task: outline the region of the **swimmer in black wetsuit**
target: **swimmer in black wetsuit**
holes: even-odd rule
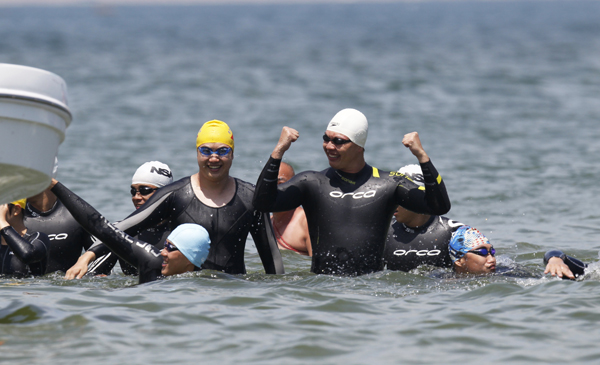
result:
[[[454,221],[442,216],[418,214],[407,210],[399,206],[394,214],[395,219],[393,220],[388,233],[384,255],[384,259],[389,270],[409,271],[423,265],[449,268],[453,266],[448,246],[455,231],[464,224]],[[421,169],[418,165],[413,164],[402,167],[398,172],[407,177],[420,186],[424,186],[424,180]]]
[[[444,214],[451,208],[444,184],[421,144],[417,132],[405,135],[402,142],[418,159],[425,175],[425,188],[421,188],[399,173],[380,170],[367,164],[364,159],[364,145],[366,141],[368,124],[363,114],[353,109],[346,109],[339,112],[330,122],[323,138],[323,147],[331,167],[320,172],[310,171],[299,173],[285,184],[277,185],[277,175],[283,154],[298,137],[298,131],[287,127],[283,128],[279,141],[259,178],[253,201],[257,209],[264,212],[290,210],[302,205],[306,213],[313,253],[311,272],[319,274],[360,275],[382,270],[385,240],[393,213],[398,205],[419,213],[439,215]]]
[[[546,266],[544,274],[550,273],[553,276],[557,276],[563,279],[569,279],[573,280],[584,274],[588,265],[575,258],[568,256],[559,250],[552,250],[545,253],[544,258],[544,263]]]
[[[230,176],[229,171],[232,165],[234,144],[233,135],[226,123],[219,121],[208,121],[199,131],[196,142],[199,172],[160,189],[139,209],[115,226],[131,235],[136,235],[143,230],[157,225],[166,220],[170,230],[184,223],[195,223],[207,228],[212,243],[208,257],[202,268],[222,271],[232,274],[244,274],[246,270],[244,260],[244,253],[247,235],[251,234],[267,274],[276,274],[283,273],[283,265],[268,215],[255,210],[251,202],[255,186]]]
[[[173,176],[169,166],[159,161],[151,161],[143,164],[137,169],[132,178],[131,188],[132,202],[137,210],[153,195],[156,190],[173,182]],[[88,251],[80,257],[76,265],[70,268],[65,275],[65,279],[81,278],[83,274],[94,275],[110,273],[118,260],[123,274],[138,276],[137,268],[129,264],[124,260],[119,258],[115,255],[104,245],[97,245],[94,251]],[[154,227],[149,228],[134,237],[138,240],[152,244],[161,251],[164,242],[170,232],[169,228],[165,222]]]
[[[33,231],[44,232],[50,238],[49,257],[47,272],[51,272],[60,271],[65,272],[76,263],[83,251],[89,249],[93,242],[92,238],[75,220],[68,211],[50,190],[47,189],[42,192],[34,196],[28,198],[23,214],[24,215],[23,222],[29,231]],[[53,172],[53,177],[56,176],[58,164],[56,159]]]
[[[38,276],[48,273],[49,251],[50,241],[48,237],[45,233],[28,230],[23,223],[23,209],[26,203],[24,199],[7,204],[0,205],[0,234],[1,238],[0,253],[0,274],[14,276],[24,276],[31,275]]]
[[[201,226],[196,224],[181,224],[169,235],[164,244],[164,248],[160,250],[152,245],[127,235],[109,222],[97,211],[86,202],[54,179],[52,185],[52,191],[63,201],[65,205],[81,225],[93,235],[97,237],[123,260],[136,267],[138,271],[140,284],[155,280],[162,275],[166,276],[180,274],[185,272],[198,270],[205,260],[208,254],[210,242],[207,231]]]

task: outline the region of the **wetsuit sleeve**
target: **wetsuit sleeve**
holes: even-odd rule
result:
[[[423,173],[425,185],[425,193],[418,189],[407,189],[404,185],[400,184],[396,189],[396,198],[401,206],[416,213],[434,215],[442,215],[447,213],[451,209],[451,204],[443,180],[432,163],[429,161],[420,165]]]
[[[21,236],[11,227],[5,227],[0,232],[1,235],[13,252],[19,259],[19,260],[28,265],[42,261],[48,258],[48,249],[49,241],[48,236],[37,231],[37,236],[31,242]]]
[[[277,182],[281,160],[270,157],[262,171],[257,182],[253,198],[253,204],[256,209],[262,212],[277,212],[291,210],[303,204],[302,203],[303,196],[302,189],[294,183],[298,180],[298,175],[294,176],[291,180],[278,186]]]
[[[136,210],[125,219],[115,224],[114,226],[132,236],[136,236],[142,231],[149,228],[157,226],[168,217],[169,211],[163,205],[170,196],[172,191],[165,189],[163,194],[160,189],[139,209]],[[88,251],[94,252],[97,258],[104,255],[109,252],[108,251],[102,242],[95,242]]]
[[[563,261],[569,268],[576,278],[577,277],[583,275],[588,265],[575,258],[568,256],[559,250],[552,250],[545,253],[544,258],[544,265],[548,264],[550,258],[555,257],[560,257]]]
[[[254,213],[254,221],[250,232],[252,236],[266,273],[269,274],[284,274],[284,268],[282,258],[273,231],[269,214],[256,211]]]
[[[51,190],[63,203],[72,215],[84,229],[94,236],[103,241],[106,246],[118,256],[133,266],[138,267],[140,275],[140,283],[154,280],[160,275],[160,271],[162,264],[162,259],[160,256],[160,251],[151,245],[133,238],[114,226],[94,208],[63,185],[58,182]]]

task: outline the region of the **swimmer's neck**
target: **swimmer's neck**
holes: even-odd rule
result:
[[[49,190],[51,189],[47,189],[42,192],[34,196],[27,199],[27,202],[34,208],[39,211],[43,213],[50,211],[53,207],[57,200],[57,197]]]
[[[203,178],[199,172],[190,177],[193,190],[197,198],[206,205],[213,207],[220,207],[226,205],[233,197],[235,193],[236,187],[235,179],[229,175],[225,178],[214,180]]]
[[[431,215],[418,214],[414,214],[411,218],[405,219],[400,223],[402,223],[406,226],[413,229],[418,228],[424,225],[428,222],[431,217]]]

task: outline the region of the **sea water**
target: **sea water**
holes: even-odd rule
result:
[[[422,268],[410,273],[385,271],[360,277],[336,277],[310,274],[310,259],[284,251],[285,276],[266,276],[250,237],[246,249],[247,275],[229,275],[210,271],[183,275],[143,285],[117,272],[110,277],[65,281],[59,273],[38,278],[0,279],[0,363],[254,363],[258,364],[471,363],[596,363],[600,358],[600,271],[594,264],[585,280],[575,282],[543,277],[543,252],[557,247],[593,265],[598,259],[600,226],[598,157],[600,153],[600,1],[458,2],[357,3],[355,4],[176,6],[93,6],[46,8],[0,8],[0,61],[46,69],[66,79],[74,119],[59,152],[58,178],[114,222],[134,211],[128,194],[131,176],[140,164],[154,159],[169,164],[177,180],[196,172],[195,135],[203,122],[216,118],[230,124],[237,142],[231,175],[255,183],[285,124],[298,130],[301,136],[284,157],[297,171],[326,169],[321,137],[328,121],[337,111],[351,106],[364,112],[370,123],[365,159],[380,169],[394,170],[417,160],[401,143],[404,133],[418,131],[427,153],[444,178],[453,207],[447,216],[480,229],[496,247],[503,274],[477,278],[458,278],[443,270]]]

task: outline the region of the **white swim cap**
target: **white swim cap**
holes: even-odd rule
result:
[[[368,121],[364,114],[355,109],[348,108],[340,111],[332,118],[327,127],[327,130],[330,131],[343,134],[348,137],[351,141],[359,146],[364,148],[367,139],[368,129]]]
[[[404,166],[397,171],[410,179],[415,183],[420,186],[425,186],[424,179],[424,177],[420,166],[416,164],[412,164]]]
[[[173,178],[172,173],[168,165],[158,161],[151,161],[145,163],[138,168],[132,178],[132,184],[146,184],[153,185],[160,188],[173,182]]]

